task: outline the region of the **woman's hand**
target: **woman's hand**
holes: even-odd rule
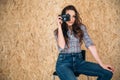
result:
[[[61,27],[62,22],[63,24],[62,17],[60,16],[58,16],[57,19],[58,26]]]
[[[114,68],[109,65],[101,65],[103,68],[112,72],[114,72]]]

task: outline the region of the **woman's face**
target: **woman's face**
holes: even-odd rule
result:
[[[75,11],[73,10],[67,10],[66,13],[67,14],[71,15],[70,16],[70,21],[68,21],[66,22],[68,26],[72,26],[74,24],[75,20]]]

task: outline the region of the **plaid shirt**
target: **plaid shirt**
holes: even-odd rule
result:
[[[69,49],[66,44],[64,49],[60,48],[57,44],[58,49],[60,53],[74,53],[81,52],[81,47],[79,41],[80,40],[73,35],[75,34],[69,34],[71,33],[69,29],[67,33],[68,34],[69,40]],[[94,45],[90,37],[89,36],[87,31],[85,27],[82,25],[80,28],[82,29],[84,33],[83,40],[85,44],[86,48],[87,48],[92,45]],[[57,39],[57,35],[55,35],[56,41]],[[54,32],[54,34],[55,34],[55,33]]]

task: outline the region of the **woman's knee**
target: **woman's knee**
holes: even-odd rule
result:
[[[105,80],[110,80],[112,78],[113,74],[112,72],[104,69],[100,74],[99,73],[98,80],[99,80],[100,77],[100,80],[102,79]]]
[[[105,70],[104,75],[104,77],[106,77],[110,79],[112,78],[113,74],[111,71]]]
[[[113,74],[111,71],[109,71],[106,73],[106,77],[107,76],[110,78],[112,78]]]

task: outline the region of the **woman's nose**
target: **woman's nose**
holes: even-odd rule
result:
[[[73,17],[70,17],[70,21],[74,20],[73,19]]]

